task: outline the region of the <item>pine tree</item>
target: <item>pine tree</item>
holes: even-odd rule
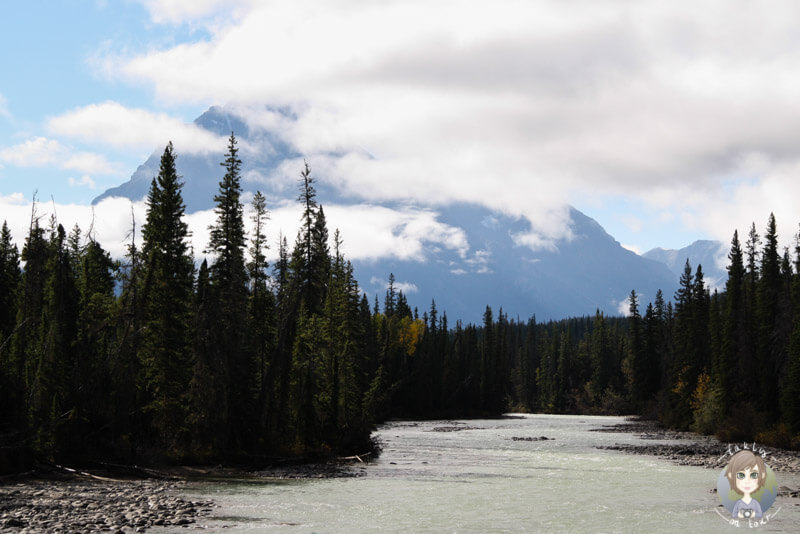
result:
[[[779,398],[775,393],[774,386],[781,373],[785,347],[779,346],[775,336],[778,320],[778,304],[780,297],[781,285],[780,262],[776,224],[774,215],[770,214],[767,230],[761,255],[760,274],[756,292],[757,340],[757,367],[753,370],[758,378],[761,388],[761,393],[759,406],[772,417],[777,417]]]
[[[39,224],[40,217],[37,213],[37,204],[34,198],[28,235],[22,250],[21,259],[25,265],[18,291],[16,326],[11,336],[5,367],[9,383],[9,389],[7,393],[10,403],[6,411],[15,427],[21,429],[26,429],[28,424],[27,417],[30,406],[30,392],[34,384],[39,358],[37,349],[40,344],[40,326],[44,304],[45,285],[48,277],[47,266],[51,250],[45,235],[45,231]]]
[[[730,407],[737,401],[741,400],[740,395],[749,389],[747,383],[749,379],[743,369],[739,368],[740,363],[746,362],[747,354],[746,348],[745,299],[745,277],[744,258],[738,236],[738,231],[735,231],[732,239],[730,252],[728,256],[729,264],[727,268],[728,276],[725,288],[725,302],[726,306],[724,322],[720,357],[714,373],[721,387],[723,406]],[[747,364],[745,368],[751,367]]]
[[[268,264],[265,254],[268,245],[264,231],[264,227],[269,217],[265,198],[261,192],[257,191],[252,201],[253,213],[252,217],[253,231],[249,252],[250,260],[247,265],[248,274],[250,281],[250,295],[248,303],[248,327],[251,334],[251,347],[255,368],[256,411],[258,434],[262,439],[268,439],[268,427],[269,415],[272,409],[272,394],[274,387],[274,367],[271,360],[276,346],[275,315],[275,298],[268,284],[269,280],[267,273]]]
[[[385,294],[384,303],[384,313],[387,317],[391,317],[395,314],[395,310],[397,298],[397,293],[395,289],[395,278],[393,273],[390,273],[388,281],[387,289]]]
[[[781,389],[781,407],[782,419],[790,431],[796,433],[800,432],[800,232],[796,236],[794,271],[791,293],[793,302],[793,323],[787,351],[787,357],[786,370]]]
[[[11,424],[19,415],[14,413],[17,404],[11,392],[17,388],[19,377],[12,367],[10,335],[14,332],[16,322],[18,289],[22,275],[20,268],[19,253],[17,247],[12,241],[11,233],[5,220],[0,235],[0,405],[5,407],[0,415],[0,432],[7,427],[11,428]]]
[[[219,344],[221,337],[216,310],[217,302],[213,297],[208,264],[204,259],[198,272],[194,303],[194,325],[193,364],[191,380],[189,388],[190,400],[189,425],[192,436],[191,450],[195,460],[202,461],[212,460],[225,453],[229,445],[229,402],[228,387],[230,382],[229,371],[222,361],[223,353]]]
[[[143,250],[145,275],[144,292],[144,333],[140,356],[145,374],[146,406],[157,442],[169,454],[181,455],[185,453],[189,398],[188,392],[191,364],[191,312],[193,296],[193,261],[187,241],[189,236],[188,227],[183,218],[185,207],[181,194],[182,183],[177,175],[174,150],[171,141],[162,153],[159,176],[152,181],[147,200],[147,218],[143,230]]]
[[[303,205],[301,224],[291,257],[290,270],[292,274],[292,292],[295,303],[293,309],[299,309],[299,303],[303,301],[307,314],[320,314],[325,297],[325,286],[327,279],[329,264],[327,234],[324,213],[317,203],[313,177],[307,162],[300,176],[298,201]]]
[[[137,454],[140,447],[145,441],[144,437],[150,430],[144,422],[143,405],[143,397],[145,392],[144,375],[139,357],[142,340],[144,310],[141,295],[142,270],[141,253],[136,244],[136,219],[131,205],[131,228],[127,236],[130,240],[126,248],[126,255],[120,266],[119,277],[121,284],[121,293],[117,303],[115,322],[115,343],[108,360],[111,390],[110,404],[113,414],[109,433],[114,440],[118,451],[125,451],[124,460],[130,463],[137,461]]]
[[[115,281],[118,265],[96,240],[91,239],[85,246],[77,247],[70,243],[71,255],[79,249],[77,279],[79,300],[74,383],[82,385],[76,391],[76,415],[82,427],[75,430],[82,436],[92,436],[78,446],[96,451],[99,456],[111,447],[110,432],[97,433],[98,428],[107,428],[115,419],[114,404],[109,401],[112,394],[112,383],[108,361],[116,348],[116,331],[114,321],[117,312],[114,291]]]
[[[78,297],[70,255],[66,245],[66,233],[62,225],[57,225],[51,232],[49,244],[50,251],[46,268],[47,280],[45,285],[40,330],[37,336],[37,346],[31,362],[35,369],[29,391],[30,398],[29,421],[34,432],[34,448],[39,452],[53,459],[59,458],[69,446],[68,442],[75,419],[75,405],[74,392],[71,387],[75,357],[74,348],[77,337],[77,319]]]
[[[215,385],[224,389],[220,394],[227,397],[226,407],[230,411],[222,415],[221,419],[225,425],[225,432],[232,442],[230,446],[240,449],[251,434],[248,430],[255,415],[255,400],[252,394],[254,373],[253,362],[245,340],[246,331],[241,326],[246,324],[248,295],[244,253],[246,243],[243,218],[243,207],[240,201],[241,192],[240,161],[235,135],[231,132],[226,159],[220,164],[227,170],[219,185],[219,193],[214,196],[216,221],[210,228],[210,237],[207,251],[213,255],[213,263],[209,269],[210,289],[210,308],[207,313],[212,314],[215,333],[214,345],[216,352],[212,357],[213,367],[226,378]]]
[[[639,306],[638,297],[634,289],[632,290],[629,299],[629,329],[631,370],[632,374],[630,384],[630,394],[632,402],[637,406],[641,406],[648,396],[647,383],[648,362],[646,356],[646,350],[641,316],[639,310]]]

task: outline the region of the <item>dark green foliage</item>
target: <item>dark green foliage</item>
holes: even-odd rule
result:
[[[4,221],[0,235],[0,405],[5,407],[0,415],[0,432],[10,429],[14,421],[19,415],[18,382],[19,378],[19,371],[13,370],[17,365],[12,357],[11,336],[15,329],[16,322],[17,298],[21,275],[18,247],[12,242],[11,234],[6,222]]]
[[[223,436],[213,438],[226,449],[241,449],[247,446],[246,442],[254,437],[254,433],[248,430],[256,417],[256,399],[254,395],[254,364],[247,341],[247,330],[241,327],[247,324],[248,278],[245,263],[246,240],[244,230],[243,207],[240,201],[241,192],[240,175],[241,161],[238,156],[237,142],[232,132],[225,161],[221,163],[226,172],[219,184],[219,193],[214,197],[216,221],[210,228],[210,238],[207,251],[213,255],[212,263],[208,270],[208,283],[204,314],[207,324],[199,329],[198,334],[208,336],[209,342],[205,350],[208,368],[196,367],[196,372],[211,373],[216,377],[205,390],[199,389],[195,394],[218,399],[214,407],[218,412],[212,419],[217,421],[214,432]],[[197,377],[208,382],[209,378]]]
[[[185,208],[180,191],[182,186],[176,171],[173,147],[169,142],[162,156],[159,176],[152,182],[147,201],[147,219],[143,229],[143,266],[145,279],[142,293],[143,301],[143,335],[139,355],[144,375],[145,411],[153,431],[154,445],[164,449],[169,456],[181,457],[187,448],[189,406],[188,385],[191,377],[192,341],[193,260],[188,245],[188,227],[183,218]]]

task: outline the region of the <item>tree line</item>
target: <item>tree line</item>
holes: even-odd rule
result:
[[[717,433],[724,438],[790,444],[800,431],[800,244],[792,261],[787,250],[779,255],[774,216],[762,240],[753,228],[743,251],[734,233],[725,291],[709,293],[700,265],[694,272],[688,262],[673,303],[660,293],[642,314],[637,294],[631,291],[629,317],[590,316],[538,323],[534,317],[524,322],[487,307],[481,324],[450,324],[433,300],[428,310],[412,309],[390,273],[382,304],[376,294],[372,303],[358,285],[351,262],[344,257],[338,229],[331,238],[308,164],[298,178],[300,225],[293,247],[280,235],[275,265],[267,264],[269,213],[263,193],[253,195],[251,232],[245,231],[238,143],[232,133],[225,155],[205,259],[197,266],[190,248],[174,148],[168,143],[147,196],[147,212],[138,247],[134,220],[126,256],[115,261],[92,236],[76,226],[68,234],[55,218],[42,225],[34,204],[29,231],[20,253],[4,222],[0,243],[0,445],[22,446],[43,458],[59,461],[104,459],[131,462],[269,461],[277,457],[365,452],[374,424],[393,417],[496,416],[506,411],[569,413],[641,413],[674,427]]]
[[[795,241],[795,251],[779,250],[775,217],[771,214],[763,237],[752,224],[744,246],[734,231],[727,266],[728,277],[723,290],[709,290],[700,264],[694,270],[687,259],[677,292],[669,299],[659,289],[653,301],[644,306],[634,290],[629,294],[629,314],[625,317],[610,317],[598,311],[593,315],[540,323],[533,317],[524,322],[486,308],[482,325],[461,325],[449,329],[445,313],[439,317],[434,303],[423,317],[423,336],[413,353],[395,355],[390,367],[394,391],[391,408],[383,411],[385,415],[400,413],[407,416],[483,414],[505,411],[595,414],[639,414],[669,427],[716,435],[724,441],[752,440],[787,448],[800,448],[800,234]]]

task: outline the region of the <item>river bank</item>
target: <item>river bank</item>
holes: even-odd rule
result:
[[[146,532],[149,528],[172,525],[190,526],[212,511],[214,504],[207,500],[188,500],[177,496],[184,483],[179,481],[94,479],[87,477],[56,480],[30,479],[0,484],[0,529],[4,532],[34,533],[49,532]]]
[[[650,443],[642,445],[620,444],[596,447],[601,449],[621,451],[632,454],[649,455],[668,459],[677,464],[722,469],[729,460],[729,453],[745,447],[751,449],[755,446],[756,451],[763,449],[766,463],[776,472],[785,473],[800,474],[800,452],[765,446],[758,443],[725,443],[711,436],[706,436],[690,432],[675,431],[662,428],[654,421],[631,419],[623,423],[612,425],[607,425],[594,429],[595,432],[617,432],[632,433],[645,440],[660,441],[676,441],[680,443]]]
[[[280,462],[272,466],[253,470],[218,466],[202,467],[173,467],[156,469],[139,467],[115,466],[109,470],[80,471],[62,467],[42,466],[30,472],[0,478],[0,532],[12,532],[22,534],[48,532],[106,532],[123,533],[146,532],[151,529],[171,526],[204,528],[201,520],[211,514],[217,505],[211,500],[194,500],[181,497],[188,485],[197,480],[228,480],[322,479],[360,476],[361,470],[349,467],[356,464],[363,465],[369,454],[327,462]]]

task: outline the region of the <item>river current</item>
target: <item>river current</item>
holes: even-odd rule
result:
[[[397,422],[384,425],[376,432],[384,450],[377,460],[353,467],[360,476],[351,478],[194,483],[185,490],[189,498],[213,499],[218,505],[212,516],[198,521],[210,531],[230,533],[249,532],[333,533],[374,532],[637,532],[740,532],[744,529],[771,532],[800,532],[800,508],[796,499],[780,496],[767,512],[769,518],[757,525],[743,520],[734,526],[714,491],[719,470],[676,465],[666,460],[599,449],[601,445],[654,443],[628,433],[595,432],[591,429],[623,422],[623,418],[549,415],[527,415],[487,420]],[[778,473],[778,486],[800,487],[800,476]]]

